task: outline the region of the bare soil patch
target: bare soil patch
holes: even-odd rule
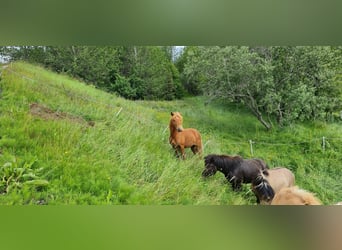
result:
[[[78,123],[82,124],[86,124],[89,126],[94,126],[96,122],[91,121],[87,121],[81,117],[72,115],[64,112],[58,111],[54,111],[49,108],[37,103],[33,103],[31,104],[30,105],[30,113],[34,116],[39,117],[45,120],[69,120],[69,121]]]

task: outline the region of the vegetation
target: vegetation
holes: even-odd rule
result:
[[[247,185],[239,192],[233,192],[221,173],[207,179],[201,178],[201,173],[204,168],[202,159],[187,151],[188,158],[183,161],[174,158],[174,154],[168,142],[168,124],[170,111],[181,111],[184,118],[184,127],[195,127],[202,133],[205,155],[211,153],[238,154],[246,158],[255,157],[264,159],[271,167],[286,166],[295,173],[297,185],[317,194],[324,204],[331,204],[342,200],[341,161],[342,144],[341,139],[342,131],[341,120],[336,119],[330,122],[315,120],[290,125],[285,127],[275,127],[270,131],[265,130],[243,105],[220,100],[214,100],[204,106],[205,97],[190,97],[182,100],[166,101],[130,101],[100,90],[62,74],[57,74],[37,66],[17,61],[1,71],[0,88],[0,204],[188,204],[201,205],[224,204],[255,204],[256,200]],[[253,147],[252,155],[250,140]],[[324,149],[322,146],[324,136]]]
[[[10,57],[12,61],[22,60],[43,65],[59,73],[64,73],[74,77],[103,90],[110,92],[114,92],[127,99],[148,99],[152,100],[159,99],[170,100],[182,97],[184,93],[180,83],[178,71],[172,62],[172,47],[148,46],[42,46],[23,46],[19,47],[0,47],[0,55]]]
[[[183,55],[182,63],[183,73],[188,82],[194,81],[196,86],[200,86],[209,101],[213,99],[228,99],[232,102],[244,104],[267,129],[272,129],[274,119],[281,126],[290,124],[295,121],[331,119],[333,112],[342,110],[341,93],[341,84],[336,78],[341,72],[341,49],[329,47],[249,47],[233,46],[223,47],[215,46],[213,47],[201,47],[187,50]]]

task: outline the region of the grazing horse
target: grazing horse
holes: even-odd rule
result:
[[[261,172],[252,182],[251,188],[257,198],[257,203],[266,204],[270,204],[275,194],[279,192],[282,188],[286,187],[290,187],[294,185],[295,181],[295,177],[293,173],[289,169],[282,167],[277,167],[268,170],[268,176],[266,176]]]
[[[251,183],[259,174],[261,170],[264,175],[268,175],[268,167],[265,162],[259,159],[244,159],[240,156],[233,156],[223,155],[209,154],[204,158],[205,164],[205,168],[202,173],[202,177],[206,177],[214,175],[218,171],[224,174],[225,178],[229,181],[232,186],[233,190],[239,190],[242,183]]]
[[[271,203],[271,205],[321,205],[321,202],[311,193],[305,190],[301,189],[300,190],[297,186],[293,186],[293,187],[282,188],[278,193],[276,193]]]
[[[190,128],[184,129],[182,125],[183,121],[182,115],[178,112],[171,112],[171,116],[169,124],[170,133],[169,142],[174,149],[175,149],[175,153],[178,158],[180,152],[183,159],[185,159],[185,148],[190,148],[194,154],[201,153],[202,151],[202,142],[200,133],[194,128]]]

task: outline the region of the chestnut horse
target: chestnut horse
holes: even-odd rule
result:
[[[235,191],[241,188],[242,183],[250,183],[259,175],[260,171],[265,175],[268,175],[268,167],[265,162],[260,159],[244,159],[240,156],[219,155],[213,154],[208,154],[204,159],[205,164],[205,168],[202,173],[202,177],[206,177],[214,175],[218,171],[224,174],[225,178],[229,181]]]
[[[321,202],[311,193],[305,190],[300,189],[296,186],[293,187],[283,188],[277,193],[275,195],[271,203],[271,205],[321,205]]]
[[[261,172],[252,182],[251,188],[257,198],[257,203],[266,204],[270,204],[275,194],[279,192],[282,188],[294,186],[295,181],[295,177],[293,173],[289,169],[282,167],[277,167],[268,170],[268,176],[266,176]]]
[[[190,128],[184,129],[182,125],[183,121],[182,115],[178,112],[171,112],[171,116],[169,124],[170,133],[169,142],[174,149],[177,157],[179,157],[179,153],[181,153],[181,157],[185,160],[185,148],[190,148],[194,154],[202,153],[202,142],[200,133],[194,128]]]

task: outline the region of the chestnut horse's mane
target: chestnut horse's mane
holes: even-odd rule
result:
[[[281,189],[275,196],[271,204],[272,205],[321,205],[321,202],[316,198],[314,194],[313,194],[308,191],[301,189],[296,186],[292,186],[294,187],[285,188]]]

